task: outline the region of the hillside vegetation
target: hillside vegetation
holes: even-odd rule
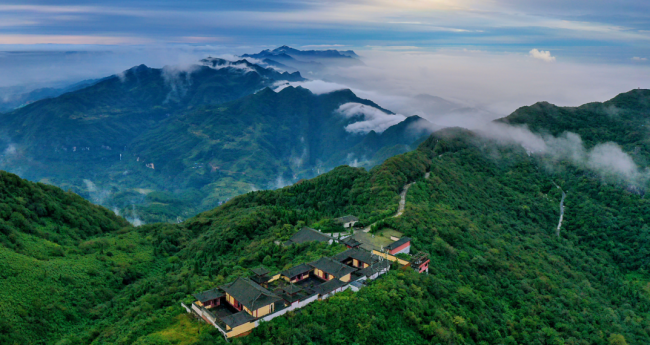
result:
[[[213,208],[235,196],[259,189],[279,188],[306,178],[311,178],[342,164],[351,164],[369,167],[380,163],[388,157],[412,150],[429,132],[427,125],[421,128],[417,124],[426,120],[416,117],[388,129],[385,133],[350,133],[345,126],[365,119],[361,113],[346,117],[336,110],[345,103],[358,103],[389,116],[395,115],[345,89],[318,96],[303,88],[287,87],[277,93],[270,89],[280,83],[305,80],[297,73],[280,72],[241,60],[233,62],[215,58],[208,58],[189,68],[168,67],[157,69],[141,65],[102,80],[86,88],[36,102],[8,113],[0,114],[0,167],[30,180],[52,184],[79,194],[96,203],[116,210],[134,223],[176,222]]]
[[[115,263],[97,268],[98,276],[113,277],[113,269],[126,259],[131,272],[120,288],[92,302],[86,315],[83,308],[69,309],[70,317],[51,322],[47,333],[32,332],[33,320],[14,312],[17,321],[4,326],[2,334],[6,343],[103,344],[226,344],[220,333],[185,313],[179,302],[192,302],[191,294],[228,282],[261,264],[274,271],[344,250],[341,245],[311,244],[287,247],[274,244],[290,237],[298,228],[345,214],[355,214],[366,224],[382,218],[381,226],[393,228],[412,238],[413,249],[430,254],[430,275],[395,269],[357,293],[345,292],[259,326],[250,336],[230,341],[235,344],[496,344],[644,344],[650,342],[650,280],[647,249],[649,205],[643,194],[647,184],[631,192],[624,181],[603,180],[600,175],[566,161],[556,162],[543,155],[530,155],[518,145],[501,145],[462,129],[439,130],[413,151],[390,158],[371,170],[342,166],[320,176],[280,190],[250,192],[179,224],[155,224],[94,234],[85,240],[113,242],[116,253],[123,239],[134,244],[133,254],[83,253],[79,242],[68,267],[83,267],[85,260],[105,257]],[[410,182],[404,215],[393,219],[402,187]],[[567,192],[565,222],[556,236],[561,189]],[[49,288],[55,282],[34,277],[30,285]],[[6,252],[28,258],[28,254],[6,247]],[[636,111],[647,111],[641,97]],[[16,291],[12,304],[22,300]]]

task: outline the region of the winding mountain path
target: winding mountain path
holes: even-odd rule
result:
[[[404,213],[405,209],[406,197],[408,190],[412,185],[416,183],[417,182],[411,182],[413,183],[409,183],[404,186],[402,191],[400,194],[400,200],[398,206],[398,210],[396,214],[392,216],[394,218],[399,217]],[[370,231],[372,226],[376,224],[378,222],[375,222],[366,227],[361,230],[357,230],[359,231],[366,232],[366,233]],[[430,172],[426,172],[424,178],[428,179],[430,175]]]
[[[392,217],[400,217],[404,212],[405,208],[406,196],[407,192],[411,185],[415,183],[416,182],[413,182],[405,185],[402,192],[401,191],[400,196],[401,198],[398,206],[398,210],[397,213]]]

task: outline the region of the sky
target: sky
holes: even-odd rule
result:
[[[504,115],[520,106],[544,99],[562,105],[576,105],[591,101],[603,101],[629,89],[639,87],[650,88],[650,0],[543,0],[302,0],[174,1],[154,0],[46,1],[0,1],[0,87],[25,84],[42,84],[102,77],[142,63],[155,67],[171,64],[187,63],[208,55],[249,53],[284,45],[305,49],[354,49],[365,59],[366,67],[323,76],[324,80],[354,87],[390,105],[397,98],[425,93],[457,100]]]
[[[436,48],[441,47],[478,47],[494,50],[529,51],[531,46],[543,50],[563,51],[563,55],[623,61],[635,57],[648,58],[650,35],[650,2],[643,0],[562,0],[327,0],[323,1],[305,0],[217,0],[155,1],[151,0],[71,1],[50,0],[46,1],[23,0],[0,2],[0,44],[7,46],[49,44],[93,45],[214,44],[233,46],[287,44],[305,46],[328,46],[345,45],[354,47],[377,46]]]

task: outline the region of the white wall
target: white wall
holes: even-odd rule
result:
[[[265,321],[269,321],[276,317],[283,315],[288,312],[297,309],[301,308],[317,300],[319,295],[315,295],[297,303],[294,303],[290,306],[274,313],[268,315],[260,319]],[[259,325],[259,320],[257,321],[256,322],[256,326]]]

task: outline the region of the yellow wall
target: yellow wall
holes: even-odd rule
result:
[[[268,281],[269,283],[274,281],[280,278],[281,276],[281,274],[278,274],[274,276]]]
[[[363,268],[366,268],[370,266],[366,263],[363,263]]]
[[[254,316],[257,317],[262,317],[273,312],[274,306],[275,305],[271,304],[264,307],[262,307],[256,310]]]
[[[380,252],[376,250],[373,250],[372,253],[376,255],[381,256],[388,260],[393,262],[397,261],[399,264],[404,265],[410,265],[410,262],[400,259],[392,255],[385,253]]]
[[[323,273],[326,273],[318,269],[315,269],[314,272],[318,277],[322,277],[324,275],[327,277],[328,275]],[[330,279],[332,278],[327,278],[329,279]]]
[[[253,311],[249,310],[248,308],[244,306],[243,309],[248,313],[254,317],[261,317],[271,313],[274,311],[274,306],[275,305],[272,304],[265,306]]]
[[[348,274],[344,276],[339,279],[344,282],[349,282],[351,278],[351,274]]]
[[[357,259],[353,259],[353,266],[358,267],[359,267],[359,261]]]
[[[249,331],[256,327],[256,326],[255,322],[250,322],[236,327],[231,330],[227,333],[227,337],[229,338],[237,336],[241,334]]]
[[[235,304],[235,300],[232,296],[227,293],[226,294],[226,299],[230,304],[234,306]]]

